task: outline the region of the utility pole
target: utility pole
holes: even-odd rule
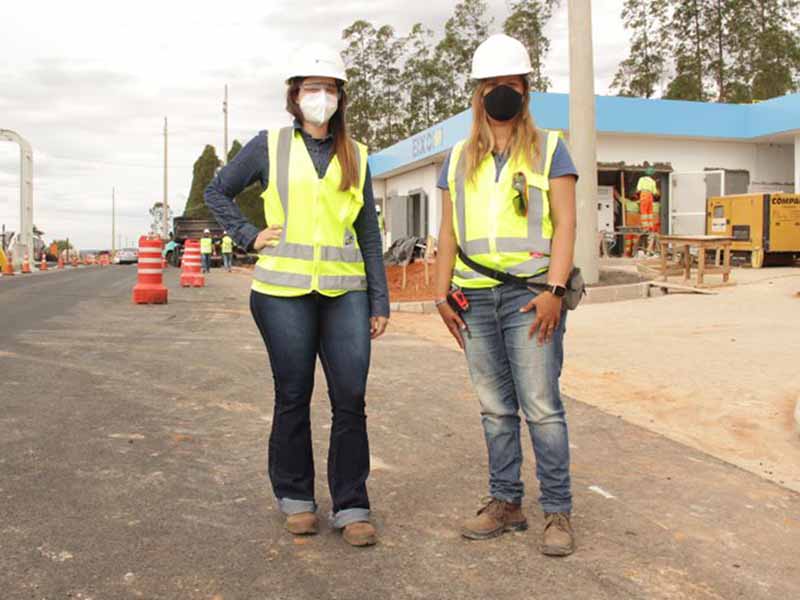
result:
[[[228,150],[228,87],[226,83],[223,105],[224,121],[224,145],[223,164],[227,164]]]
[[[591,0],[568,0],[570,75],[569,116],[569,131],[570,145],[580,177],[576,189],[577,226],[575,252],[575,263],[581,270],[587,284],[597,283],[599,279],[599,256],[597,236],[597,179],[596,128]]]
[[[115,217],[115,187],[112,187],[112,231],[111,235],[112,239],[112,248],[111,246],[112,258],[115,253],[116,249],[116,240]]]
[[[164,162],[163,185],[163,224],[162,237],[165,241],[168,239],[169,229],[169,215],[168,192],[168,138],[167,117],[164,118]]]

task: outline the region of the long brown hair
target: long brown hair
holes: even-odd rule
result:
[[[472,102],[472,121],[471,132],[464,149],[466,161],[466,174],[468,179],[473,179],[481,162],[493,151],[496,141],[489,122],[483,99],[488,82],[484,80],[479,82],[473,95]],[[529,109],[529,96],[530,86],[526,77],[522,76],[524,92],[523,91],[524,102],[519,114],[514,118],[512,135],[507,149],[510,153],[509,159],[524,159],[533,170],[535,164],[535,160],[542,150],[534,121]]]
[[[357,187],[360,179],[359,166],[357,158],[355,145],[350,137],[346,121],[347,95],[342,84],[337,82],[340,92],[338,109],[329,122],[329,131],[333,135],[334,145],[334,154],[338,159],[341,169],[342,177],[339,189],[345,191],[353,187]],[[298,77],[290,80],[286,98],[286,110],[300,122],[304,121],[303,114],[298,102],[298,95],[304,78]]]

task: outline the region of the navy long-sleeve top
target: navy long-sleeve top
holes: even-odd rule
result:
[[[258,180],[264,190],[269,181],[268,131],[262,131],[243,147],[230,163],[220,170],[205,191],[204,200],[220,225],[225,228],[239,246],[252,250],[254,241],[261,230],[246,219],[233,199],[246,188]],[[365,265],[371,316],[390,316],[388,289],[383,261],[381,237],[376,212],[370,172],[368,166],[363,195],[363,207],[353,225]],[[303,130],[299,123],[295,122],[294,126],[301,134],[319,177],[323,177],[333,156],[334,147],[332,134],[323,139],[315,139]]]

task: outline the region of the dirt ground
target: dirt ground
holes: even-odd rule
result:
[[[390,297],[391,302],[427,301],[435,298],[435,264],[431,263],[428,270],[430,275],[426,284],[424,262],[415,262],[407,266],[406,285],[403,289],[403,267],[393,265],[386,268]],[[601,273],[600,281],[594,287],[600,287],[641,282],[647,279],[633,270],[617,266],[607,266]]]
[[[794,429],[793,411],[800,395],[800,268],[773,268],[760,270],[736,269],[733,276],[738,285],[717,290],[717,295],[670,294],[659,298],[583,306],[569,315],[565,366],[561,384],[564,392],[614,415],[736,465],[793,490],[800,491],[800,438]],[[417,334],[450,348],[456,346],[436,316],[397,313],[392,316],[392,330]]]

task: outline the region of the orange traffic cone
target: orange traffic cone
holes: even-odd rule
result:
[[[71,264],[73,268],[77,268],[79,265],[78,257],[77,256],[73,256],[71,260]]]
[[[40,271],[46,271],[48,268],[45,254],[43,252],[40,264]]]
[[[14,276],[15,274],[14,270],[13,265],[10,259],[5,262],[3,269],[3,276]]]
[[[63,258],[60,256],[59,256],[57,265],[57,269],[64,269],[64,267],[65,267]]]
[[[23,261],[21,272],[21,273],[25,274],[29,274],[32,272],[29,260],[28,254],[25,254]]]

